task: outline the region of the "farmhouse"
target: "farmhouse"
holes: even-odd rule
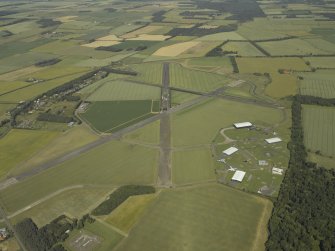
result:
[[[265,139],[266,142],[270,144],[277,143],[282,141],[280,138],[276,137],[274,138]]]
[[[232,181],[235,181],[242,182],[243,179],[246,173],[247,172],[237,170],[234,174],[232,178]]]
[[[223,151],[223,153],[229,156],[238,151],[239,150],[235,147],[231,147]]]
[[[237,129],[244,128],[248,128],[252,126],[252,123],[248,122],[241,122],[239,123],[234,123],[234,127]]]

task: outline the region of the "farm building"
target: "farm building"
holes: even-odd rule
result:
[[[231,147],[223,151],[223,153],[229,156],[238,151],[239,150],[235,147]]]
[[[232,178],[232,181],[235,181],[242,182],[243,179],[246,173],[247,172],[237,170],[234,174]]]
[[[280,138],[277,137],[273,138],[265,139],[266,142],[270,144],[275,143],[281,142],[282,140]]]
[[[237,129],[244,128],[248,128],[252,126],[252,123],[248,122],[241,122],[239,123],[234,123],[234,127]]]

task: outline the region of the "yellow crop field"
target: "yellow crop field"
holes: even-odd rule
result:
[[[153,41],[163,41],[169,38],[170,38],[170,36],[162,35],[154,35],[146,34],[143,34],[139,35],[133,38],[127,39],[130,40],[136,40]]]
[[[168,46],[163,47],[157,50],[153,55],[156,56],[177,56],[191,48],[199,44],[201,42],[194,41],[191,41],[187,42],[179,43]]]

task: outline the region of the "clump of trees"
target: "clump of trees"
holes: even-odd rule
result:
[[[94,215],[106,215],[110,213],[115,209],[129,197],[135,195],[148,194],[155,193],[155,188],[151,186],[133,185],[127,185],[125,186],[120,187],[111,194],[107,200],[103,202],[96,208],[92,211],[93,216]]]
[[[37,21],[35,22],[40,25],[40,28],[45,28],[54,26],[62,24],[61,23],[60,21],[56,21],[52,19],[47,18],[43,18]]]
[[[266,245],[266,249],[270,251],[275,250],[317,250],[328,251],[335,250],[335,170],[329,170],[318,166],[314,163],[307,162],[307,154],[303,140],[302,115],[301,103],[316,104],[335,105],[331,102],[322,101],[316,102],[318,98],[306,96],[297,96],[293,98],[292,107],[292,117],[291,140],[288,146],[290,150],[290,156],[289,167],[282,184],[278,198],[275,203],[271,218],[268,225],[269,231],[269,236]]]
[[[58,58],[54,58],[52,59],[51,59],[40,61],[36,63],[35,62],[35,66],[42,67],[53,65],[58,63],[62,60]]]
[[[45,113],[41,113],[36,117],[37,121],[45,121],[49,122],[64,123],[69,123],[75,120],[71,117],[64,116],[57,114]]]
[[[191,28],[175,28],[169,31],[166,35],[173,36],[203,36],[217,33],[222,32],[226,32],[235,31],[237,28],[237,24],[232,24],[216,27],[218,28],[213,28],[209,29],[201,28],[199,27],[203,24],[198,24]]]
[[[167,12],[164,10],[163,10],[153,13],[153,17],[150,19],[154,22],[162,22],[165,17],[164,18],[164,14]]]

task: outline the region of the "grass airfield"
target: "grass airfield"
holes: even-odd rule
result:
[[[280,2],[236,2],[232,9],[226,1],[218,3],[208,2],[205,9],[200,2],[158,2],[154,4],[134,1],[68,1],[59,0],[50,2],[1,1],[0,7],[0,205],[13,225],[28,216],[41,227],[62,214],[77,218],[89,213],[118,187],[129,184],[151,185],[157,188],[156,194],[134,196],[129,198],[108,215],[96,218],[96,222],[72,232],[63,245],[68,251],[95,250],[179,250],[263,250],[267,235],[267,224],[272,208],[272,201],[276,199],[283,177],[272,172],[273,166],[287,170],[289,158],[287,146],[290,140],[290,97],[296,94],[308,95],[325,98],[334,98],[335,54],[334,21],[327,6],[304,3],[286,4],[284,9]],[[305,142],[311,160],[330,169],[334,164],[334,153],[332,124],[334,115],[331,108],[304,106],[303,111]],[[45,99],[46,93],[74,82],[82,83],[77,89],[63,96],[58,93]],[[96,70],[106,72],[108,77],[95,81],[79,79]],[[37,120],[42,113],[58,118],[71,118],[71,123]],[[247,172],[241,183],[231,182],[233,174],[231,168]],[[39,104],[13,117],[13,109],[30,102]],[[219,162],[223,151],[233,145],[240,150],[232,156],[224,156],[226,163]],[[233,123],[251,121],[256,128],[235,130]],[[269,146],[264,139],[279,136],[283,142]],[[87,248],[81,242],[81,236],[93,239]],[[6,245],[18,251],[15,239],[11,239]],[[267,161],[267,166],[258,165],[260,160]],[[165,167],[168,173],[161,172]]]

